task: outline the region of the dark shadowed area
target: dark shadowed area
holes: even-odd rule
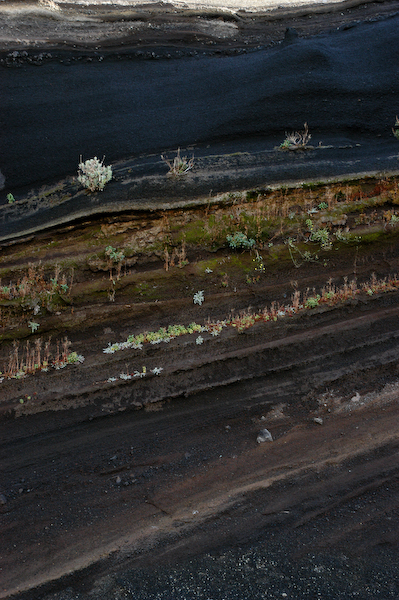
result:
[[[150,47],[144,41],[139,47],[130,39],[110,50],[106,47],[60,50],[60,43],[45,50],[29,47],[1,53],[2,97],[1,130],[5,145],[0,167],[5,179],[6,190],[35,185],[75,173],[79,157],[105,156],[108,162],[155,153],[157,157],[165,150],[198,145],[200,154],[206,146],[228,142],[225,152],[251,150],[251,145],[270,150],[284,139],[284,132],[301,128],[307,122],[316,144],[361,145],[364,162],[356,156],[356,171],[370,170],[369,151],[380,157],[381,169],[393,167],[386,159],[395,151],[391,129],[397,112],[399,47],[397,43],[398,19],[395,2],[381,4],[389,14],[360,21],[361,7],[345,12],[345,24],[333,31],[320,33],[302,38],[289,31],[284,40],[284,18],[278,19],[274,46],[262,43],[262,35],[256,44],[254,31],[244,31],[242,45],[218,37],[217,27],[209,39],[177,45],[170,39]],[[320,20],[327,29],[329,16],[313,15],[314,29],[320,28]],[[300,33],[302,20],[298,18],[297,28]]]

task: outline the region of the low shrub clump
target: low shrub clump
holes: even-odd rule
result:
[[[78,181],[91,192],[97,191],[103,191],[105,186],[112,178],[112,170],[111,166],[105,166],[105,165],[95,157],[84,162],[80,162],[79,165]]]
[[[297,132],[287,133],[286,131],[286,137],[284,141],[280,146],[280,150],[304,150],[307,146],[312,136],[309,134],[307,122],[304,125],[304,130],[301,132],[295,131]]]
[[[248,238],[247,235],[241,232],[237,232],[232,235],[227,235],[226,238],[231,248],[234,249],[243,248],[241,249],[247,250],[253,248],[256,242],[253,238]]]
[[[194,155],[190,160],[186,157],[180,157],[180,147],[177,151],[176,157],[171,161],[162,155],[161,154],[161,159],[168,165],[169,169],[167,176],[172,177],[179,177],[186,174],[194,165]]]
[[[80,364],[84,362],[84,357],[70,350],[71,343],[66,336],[61,343],[57,341],[55,349],[51,349],[51,338],[44,342],[41,338],[37,338],[32,344],[29,339],[21,349],[18,341],[14,341],[12,350],[10,352],[8,364],[3,373],[0,372],[0,384],[5,378],[12,379],[20,379],[30,374],[40,371],[46,372],[51,368],[58,370],[72,364]]]

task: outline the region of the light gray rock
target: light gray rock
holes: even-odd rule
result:
[[[262,429],[257,438],[257,442],[259,443],[268,442],[272,442],[273,440],[272,434],[270,433],[268,429]]]

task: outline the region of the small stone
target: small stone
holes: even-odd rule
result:
[[[354,396],[351,398],[351,402],[359,402],[361,398],[360,394],[357,391]]]
[[[5,495],[1,494],[0,495],[0,505],[5,505],[7,503],[7,499],[6,499]]]
[[[260,443],[267,442],[271,442],[273,441],[272,434],[267,429],[263,429],[259,434],[257,438],[257,442]]]
[[[317,417],[313,418],[313,421],[318,424],[321,425],[323,425],[323,419],[320,417]]]
[[[116,479],[116,483],[117,485],[121,484],[121,480],[122,481],[120,476],[117,476]]]

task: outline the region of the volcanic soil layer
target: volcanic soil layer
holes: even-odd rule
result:
[[[2,598],[58,600],[188,598],[399,598],[398,396],[399,196],[395,128],[399,91],[393,73],[397,47],[391,43],[397,21],[397,2],[351,3],[309,11],[219,15],[138,6],[136,15],[112,8],[89,14],[93,9],[64,7],[61,16],[21,17],[19,42],[12,39],[13,12],[4,16],[2,66],[9,117],[5,132],[20,114],[26,128],[0,166],[4,176],[0,237],[0,400],[1,451],[0,513],[2,530],[0,592]],[[86,118],[95,139],[94,112],[66,118],[74,135],[60,136],[49,109],[50,128],[36,116],[52,81],[78,82],[87,74],[94,83],[93,61],[125,73],[150,71],[154,77],[191,67],[193,59],[204,72],[223,59],[255,70],[243,102],[221,136],[232,101],[220,112],[198,106],[198,138],[185,139],[187,160],[195,155],[191,170],[175,178],[159,152],[176,147],[184,129],[158,122],[159,143],[141,136],[134,151],[106,149],[115,175],[102,192],[84,190],[70,173],[79,131]],[[254,82],[261,64],[270,62],[302,77],[312,63],[316,82],[309,93],[289,76],[278,92],[283,116],[272,133]],[[293,88],[297,107],[292,127],[303,135],[306,120],[312,137],[295,148],[284,140]],[[123,143],[114,116],[123,124],[128,93],[100,124],[115,132],[115,148]],[[367,40],[372,51],[364,63],[350,80],[346,59]],[[334,133],[319,124],[331,113]],[[103,156],[89,138],[85,152]],[[21,168],[22,148],[30,145],[25,169]],[[319,109],[327,89],[330,104],[324,113]],[[63,137],[63,149],[51,150],[58,137]],[[71,85],[71,94],[81,98],[81,87]],[[171,131],[177,136],[169,146],[164,142]],[[345,59],[339,68],[338,41]],[[188,95],[178,100],[186,111]],[[183,25],[191,31],[182,39]]]

